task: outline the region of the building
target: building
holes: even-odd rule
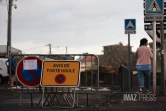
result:
[[[81,72],[85,71],[86,70],[92,70],[90,69],[95,70],[96,70],[97,66],[97,57],[92,55],[93,56],[89,55],[86,55],[88,56],[83,56],[77,59],[77,60],[81,62]]]
[[[104,54],[99,56],[100,64],[101,66],[105,66],[114,68],[118,68],[122,62],[123,61],[127,62],[128,54],[128,46],[123,46],[123,44],[119,43],[121,44],[111,45],[103,46],[103,52]],[[133,55],[132,48],[132,46],[130,46],[130,51],[132,56]],[[132,60],[132,57],[131,58]]]
[[[104,50],[103,53],[104,51],[104,55],[108,53],[110,49],[111,50],[113,50],[111,49],[121,47],[126,51],[128,51],[128,46],[118,45],[106,45],[108,46],[103,46]],[[130,52],[132,52],[132,46],[130,46]]]
[[[0,45],[0,58],[6,58],[7,56],[7,45]],[[12,47],[11,50],[11,54],[21,54],[23,52],[20,50]]]

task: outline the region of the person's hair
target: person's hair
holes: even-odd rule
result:
[[[146,44],[148,40],[145,38],[144,38],[140,40],[140,46],[143,45],[145,45]]]

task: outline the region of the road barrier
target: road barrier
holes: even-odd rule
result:
[[[50,55],[44,54],[22,54],[18,55],[14,55],[12,56],[17,62],[16,74],[14,87],[10,85],[10,88],[12,92],[20,94],[20,107],[22,104],[22,94],[30,94],[31,96],[31,106],[33,106],[33,94],[42,94],[42,96],[38,103],[38,107],[40,105],[43,107],[54,107],[71,108],[78,105],[78,95],[81,94],[87,94],[87,104],[88,102],[88,94],[94,93],[98,91],[99,89],[99,60],[97,56],[93,54],[48,54]],[[11,76],[11,72],[10,70],[10,74]]]

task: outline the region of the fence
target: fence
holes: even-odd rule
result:
[[[131,85],[131,78],[128,78],[132,76],[129,76],[129,71],[126,67],[121,65],[120,67],[121,69],[121,91],[126,91],[130,89]]]
[[[25,94],[30,94],[31,98],[31,106],[33,106],[33,95],[36,94],[42,94],[42,96],[39,101],[37,106],[41,105],[44,107],[63,107],[67,108],[77,106],[79,105],[78,96],[80,94],[87,94],[87,104],[88,102],[88,94],[97,92],[99,89],[99,60],[97,56],[92,54],[63,54],[65,55],[59,54],[53,54],[49,55],[43,54],[22,54],[20,55],[14,55],[12,56],[17,62],[18,63],[25,57],[31,56],[40,58],[42,61],[45,60],[77,60],[81,62],[81,67],[80,84],[77,88],[73,87],[41,87],[40,85],[34,86],[36,87],[31,87],[23,85],[18,81],[17,77],[15,77],[15,83],[14,87],[11,86],[10,88],[12,92],[20,94],[20,107],[22,104],[22,95]],[[10,70],[10,74],[11,76],[11,72]],[[11,66],[10,69],[11,71]]]

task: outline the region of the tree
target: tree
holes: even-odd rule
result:
[[[126,46],[124,46],[122,42],[117,43],[119,44],[111,45],[103,48],[106,48],[103,50],[105,50],[104,52],[104,56],[102,56],[100,60],[102,61],[102,63],[101,61],[102,65],[109,66],[113,68],[118,68],[122,63],[122,61],[125,61],[127,64],[128,60],[128,47]],[[130,54],[131,56],[131,68],[136,66],[135,65],[136,58],[134,54],[134,53],[131,52]]]

